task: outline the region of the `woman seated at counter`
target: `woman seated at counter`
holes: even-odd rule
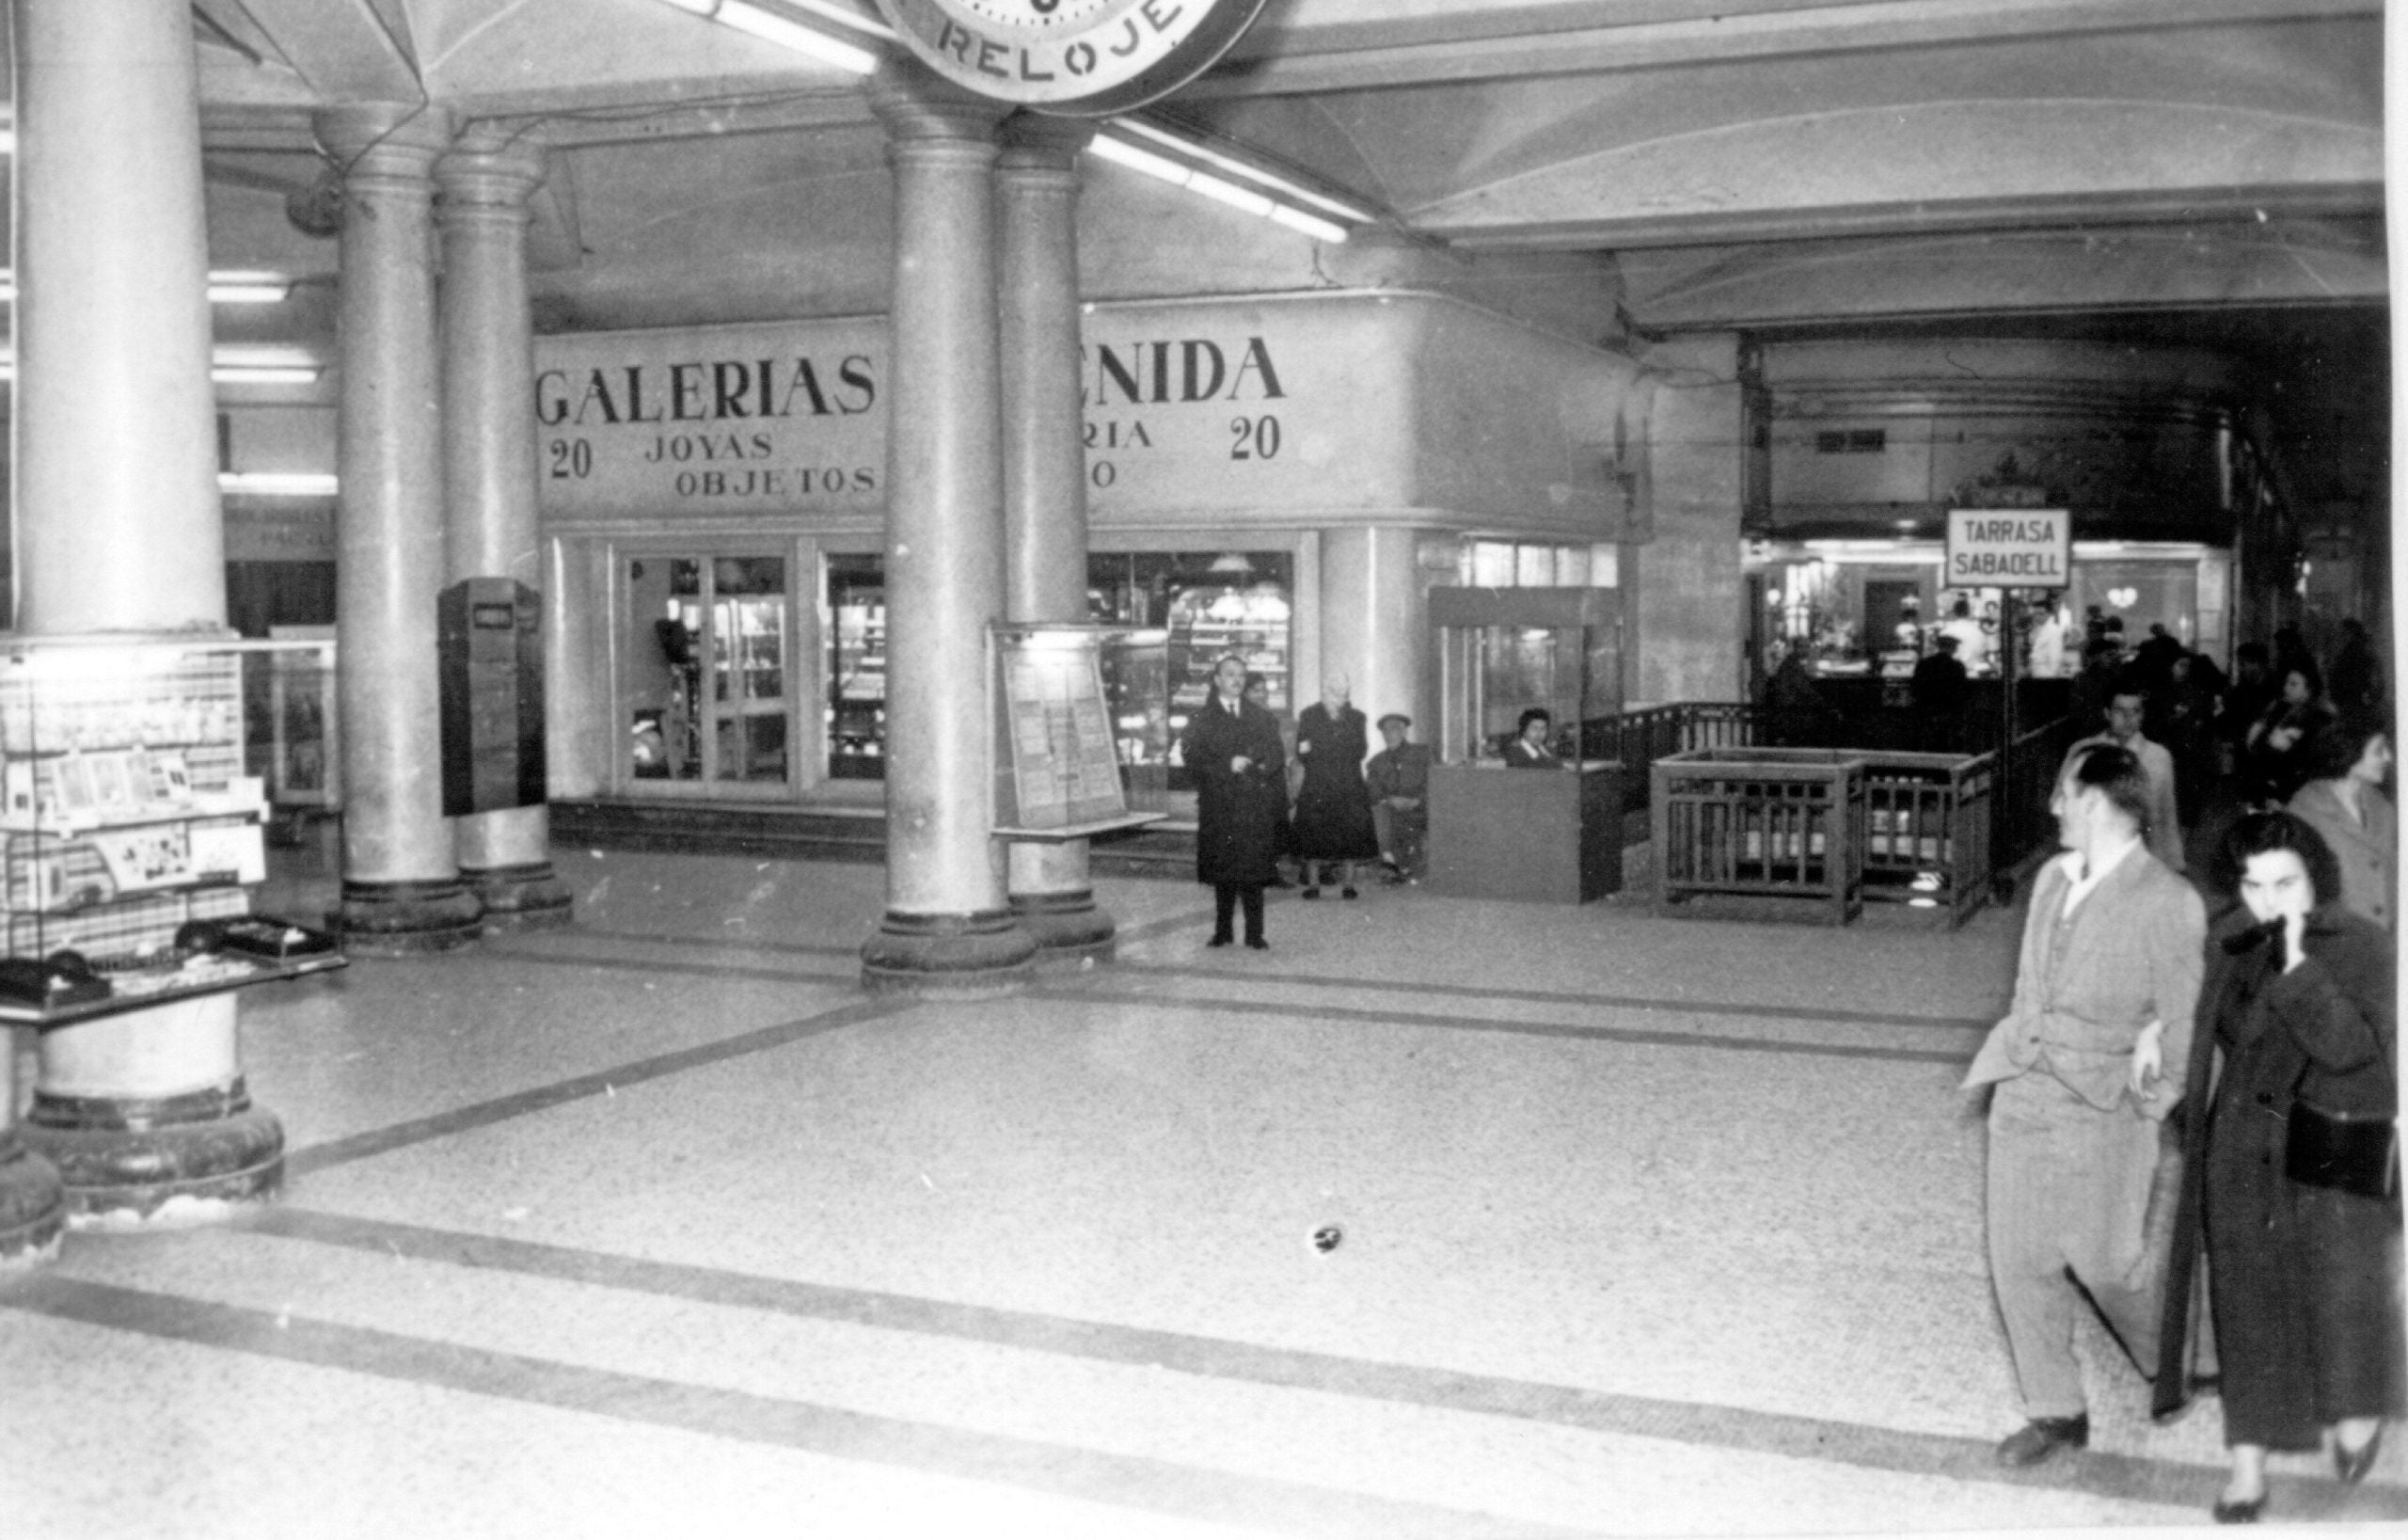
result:
[[[1552,748],[1554,730],[1552,715],[1546,708],[1534,706],[1524,710],[1519,717],[1515,735],[1505,747],[1504,759],[1509,768],[1538,769],[1559,769],[1562,763]]]

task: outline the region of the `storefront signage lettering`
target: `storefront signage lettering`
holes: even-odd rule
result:
[[[1158,431],[1143,417],[1098,416],[1099,409],[1115,406],[1186,406],[1283,400],[1288,396],[1266,339],[1258,333],[1228,347],[1211,338],[1158,339],[1126,342],[1095,342],[1083,347],[1082,405],[1088,410],[1084,428],[1090,484],[1097,489],[1111,488],[1120,480],[1120,462],[1097,453],[1154,449]],[[1241,413],[1229,419],[1228,461],[1258,464],[1275,458],[1284,436],[1276,415]]]
[[[2067,510],[1957,510],[1949,512],[1945,553],[1947,586],[1971,586],[2059,588],[2069,582],[2070,534],[2069,515]]]
[[[878,399],[869,358],[855,354],[840,359],[833,372],[833,387],[822,388],[822,369],[810,357],[679,361],[658,366],[631,365],[581,371],[546,370],[536,376],[537,421],[547,427],[791,418],[800,410],[815,417],[865,414]]]

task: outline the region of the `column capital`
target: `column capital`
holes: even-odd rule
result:
[[[998,163],[999,169],[1016,172],[1054,172],[1076,174],[1078,156],[1094,138],[1097,126],[1086,120],[1023,112],[1007,119],[1001,131],[1002,149]]]
[[[992,149],[998,126],[1011,110],[1007,105],[978,96],[954,85],[911,60],[890,61],[863,87],[870,106],[895,147],[931,142],[967,142]]]
[[[525,214],[527,199],[546,181],[547,149],[532,126],[511,127],[481,120],[467,125],[435,165],[435,175],[446,210],[467,207],[506,210]]]
[[[346,104],[318,112],[311,120],[319,146],[338,163],[346,186],[370,179],[420,183],[429,181],[435,162],[452,145],[454,121],[449,110],[434,104],[374,103]]]

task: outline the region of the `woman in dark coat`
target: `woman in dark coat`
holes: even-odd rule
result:
[[[2309,744],[2334,719],[2334,711],[2323,696],[2322,679],[2313,661],[2303,655],[2280,671],[2276,696],[2245,730],[2242,750],[2242,769],[2250,797],[2260,803],[2281,804],[2297,792],[2310,775]]]
[[[2212,1512],[2219,1522],[2254,1522],[2264,1503],[2266,1451],[2316,1450],[2330,1424],[2341,1480],[2360,1481],[2372,1462],[2384,1420],[2402,1411],[2403,1352],[2395,1259],[2402,1231],[2396,1163],[2363,1165],[2379,1182],[2370,1195],[2331,1184],[2347,1173],[2287,1159],[2295,1123],[2318,1127],[2320,1112],[2386,1125],[2396,1114],[2394,965],[2387,935],[2338,905],[2337,863],[2312,827],[2280,811],[2243,817],[2226,840],[2226,875],[2242,902],[2215,927],[2187,1082],[2184,1183],[2168,1277],[2154,1405],[2161,1416],[2180,1408],[2188,1388],[2192,1270],[2204,1234],[2231,1477]]]
[[[1243,698],[1246,670],[1243,659],[1231,654],[1216,661],[1207,700],[1192,716],[1181,741],[1181,760],[1197,780],[1197,877],[1215,890],[1215,928],[1208,945],[1231,945],[1234,912],[1243,904],[1247,947],[1263,950],[1263,888],[1275,880],[1277,828],[1286,804],[1284,758],[1276,722],[1267,710]]]
[[[1369,749],[1365,715],[1350,704],[1350,681],[1335,675],[1324,683],[1323,699],[1299,713],[1295,751],[1304,774],[1293,807],[1296,851],[1303,868],[1303,898],[1318,898],[1320,882],[1329,865],[1337,865],[1343,898],[1357,898],[1353,863],[1378,859],[1380,851],[1369,789],[1361,770]]]

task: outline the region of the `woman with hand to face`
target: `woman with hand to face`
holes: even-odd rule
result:
[[[2312,827],[2287,812],[2244,816],[2226,841],[2228,885],[2241,903],[2216,926],[2188,1082],[2194,1101],[2185,1127],[2185,1181],[2167,1284],[2155,1408],[2160,1417],[2179,1409],[2187,1392],[2191,1267],[2204,1238],[2231,1473],[2212,1511],[2217,1522],[2255,1522],[2265,1504],[2267,1452],[2316,1451],[2331,1428],[2333,1459],[2343,1482],[2361,1481],[2374,1460],[2384,1420],[2402,1412],[2403,1353],[2397,1259],[2402,1225],[2393,1122],[2396,1118],[2394,962],[2388,935],[2340,905],[2335,858]],[[2213,1055],[2223,1061],[2202,1107]]]

